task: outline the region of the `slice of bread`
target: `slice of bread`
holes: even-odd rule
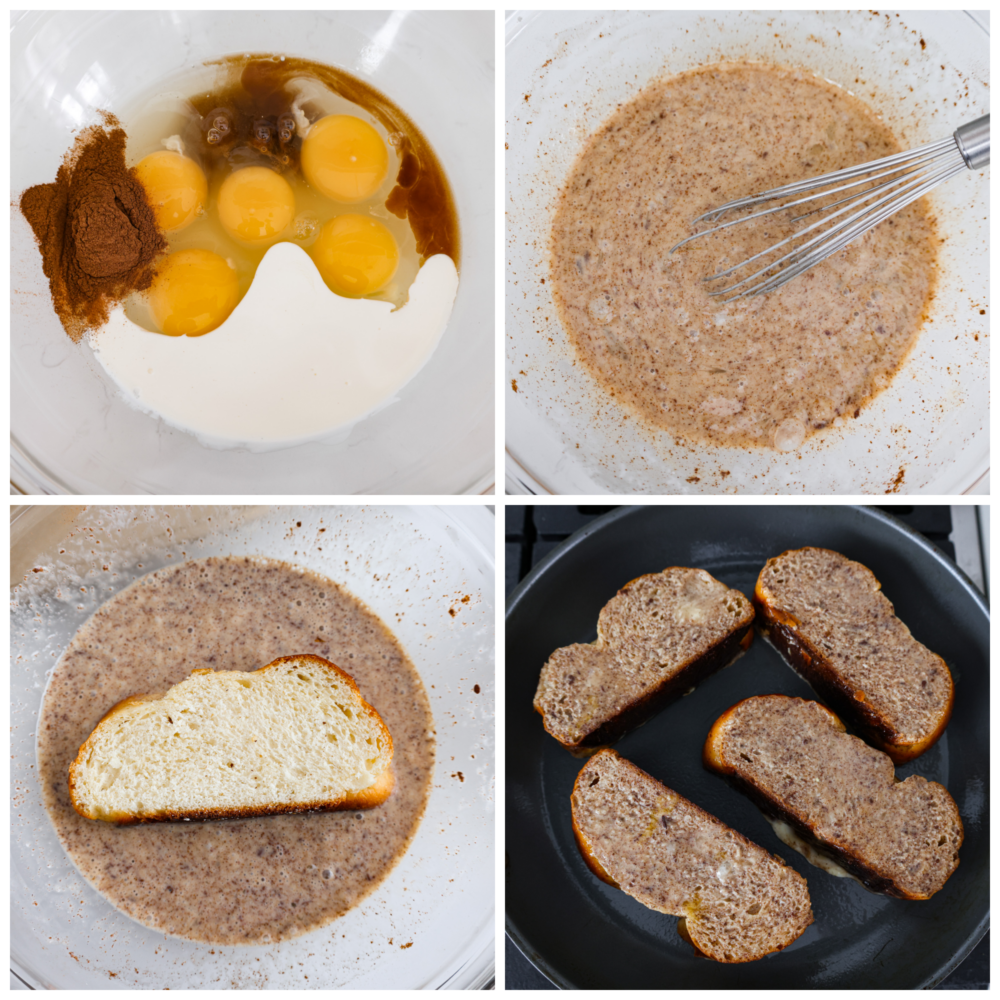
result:
[[[731,963],[752,961],[782,949],[798,938],[813,921],[807,881],[782,861],[664,785],[608,748],[594,755],[577,776],[572,795],[572,823],[577,842],[586,863],[598,878],[624,891],[652,910],[680,917],[678,931],[700,954],[717,961]]]
[[[927,899],[941,888],[959,863],[958,852],[963,840],[963,829],[956,805],[944,786],[914,775],[898,783],[890,757],[847,733],[841,720],[818,702],[777,695],[746,698],[722,715],[712,727],[704,748],[704,765],[725,776],[769,817],[791,829],[775,828],[781,837],[814,864],[809,848],[815,849],[872,891],[906,899]],[[794,844],[795,836],[806,844]]]
[[[803,547],[769,560],[759,576],[754,595],[759,627],[787,661],[856,732],[888,754],[895,763],[903,763],[922,754],[938,740],[950,719],[953,700],[953,682],[945,661],[914,639],[906,625],[895,616],[893,606],[880,591],[880,583],[865,566],[825,549]]]
[[[391,735],[376,711],[363,700],[353,678],[331,663],[312,654],[280,658],[253,672],[198,670],[162,695],[142,695],[125,699],[107,713],[84,744],[69,770],[69,792],[76,811],[87,818],[123,823],[243,817],[302,811],[370,808],[386,800],[393,787]]]
[[[706,676],[734,661],[752,642],[753,605],[742,593],[727,587],[704,570],[674,567],[630,581],[599,613],[597,642],[593,644],[576,644],[556,650],[542,669],[534,703],[547,731],[571,750],[606,745],[645,721],[671,701],[690,691]]]

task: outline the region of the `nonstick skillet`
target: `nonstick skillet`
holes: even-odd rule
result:
[[[934,987],[968,954],[989,927],[989,624],[986,603],[967,577],[922,537],[888,515],[867,507],[650,506],[618,509],[577,532],[532,571],[508,600],[506,631],[506,901],[508,934],[540,971],[561,988],[707,988],[832,989],[921,988]],[[547,734],[531,704],[541,667],[557,646],[595,640],[598,611],[624,583],[640,575],[674,565],[700,567],[749,596],[766,558],[806,545],[831,548],[869,566],[915,637],[946,659],[955,681],[954,714],[943,738],[920,758],[895,770],[900,780],[914,773],[944,784],[956,800],[966,833],[958,869],[943,888],[928,901],[904,901],[871,894],[852,880],[835,878],[812,866],[780,842],[756,807],[701,765],[701,749],[713,721],[727,708],[750,695],[776,693],[812,698],[816,695],[758,635],[745,656],[615,744],[621,754],[796,868],[808,881],[816,922],[786,950],[756,962],[726,965],[697,957],[676,931],[676,918],[659,914],[595,878],[583,863],[572,836],[569,802],[573,781],[583,764]]]

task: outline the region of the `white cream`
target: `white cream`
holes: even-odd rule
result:
[[[433,256],[421,267],[405,305],[395,310],[389,302],[339,297],[328,289],[308,255],[298,246],[285,242],[273,246],[262,260],[247,294],[220,328],[202,337],[169,337],[143,329],[126,318],[121,308],[114,310],[107,324],[89,336],[95,355],[132,404],[202,438],[206,443],[268,445],[311,437],[352,424],[388,402],[424,365],[439,341],[450,316],[459,283],[454,263],[446,255]]]

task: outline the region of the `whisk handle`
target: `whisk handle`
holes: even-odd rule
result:
[[[990,116],[987,114],[956,129],[954,136],[959,149],[969,169],[977,170],[990,164]]]

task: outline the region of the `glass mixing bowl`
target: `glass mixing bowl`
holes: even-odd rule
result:
[[[960,11],[861,12],[857,11],[720,12],[513,12],[506,21],[506,154],[507,284],[505,325],[508,371],[504,380],[508,492],[571,494],[630,493],[959,493],[972,487],[987,471],[989,458],[988,302],[989,298],[989,173],[967,171],[937,188],[930,197],[941,239],[935,302],[906,363],[892,383],[850,425],[815,435],[796,453],[679,447],[669,435],[646,428],[639,419],[623,419],[620,406],[583,370],[562,328],[547,284],[549,231],[555,200],[582,145],[617,106],[653,78],[728,59],[795,65],[855,91],[882,114],[906,149],[938,138],[989,111],[989,34],[979,22]]]
[[[11,34],[11,404],[12,480],[22,492],[97,494],[452,494],[484,492],[494,481],[494,21],[492,12],[128,12],[100,13],[25,13],[14,19]],[[97,108],[118,112],[160,80],[227,54],[275,52],[307,58],[344,68],[390,95],[428,137],[452,184],[461,234],[460,286],[452,317],[437,348],[422,370],[396,394],[395,402],[348,429],[274,451],[206,448],[192,436],[128,406],[87,346],[71,343],[54,313],[32,232],[14,205],[25,187],[52,181],[77,129],[98,122]]]
[[[44,506],[19,508],[12,523],[11,812],[11,969],[34,989],[484,988],[494,971],[494,517],[479,505],[458,507],[112,507]],[[419,671],[430,699],[437,732],[436,764],[428,806],[411,846],[383,883],[363,903],[321,929],[275,945],[223,947],[167,937],[121,914],[79,875],[57,838],[43,805],[36,777],[35,728],[48,676],[74,633],[102,602],[148,572],[189,558],[243,554],[282,559],[320,573],[345,586],[387,622]],[[398,598],[406,587],[414,609],[397,619]]]

